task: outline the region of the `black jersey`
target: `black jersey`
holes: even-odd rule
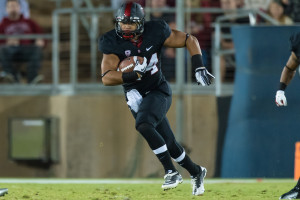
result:
[[[290,38],[290,50],[294,52],[295,53],[297,58],[300,59],[300,32],[296,33],[294,33]]]
[[[106,33],[100,38],[99,43],[99,50],[106,54],[114,54],[118,56],[121,61],[130,56],[137,56],[146,57],[148,65],[146,69],[147,71],[145,75],[139,80],[135,82],[131,83],[124,83],[123,85],[125,92],[132,89],[136,89],[143,95],[152,90],[158,87],[163,88],[164,92],[170,93],[168,85],[161,71],[161,49],[165,41],[171,34],[171,30],[166,22],[162,20],[158,20],[154,21],[149,21],[144,24],[144,31],[142,35],[142,41],[140,45],[136,46],[131,41],[122,39],[116,33],[114,29]]]

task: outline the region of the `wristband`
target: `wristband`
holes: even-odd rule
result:
[[[130,72],[128,72],[122,73],[122,78],[124,83],[130,83],[135,82],[138,78],[138,76],[136,72],[134,71]]]
[[[193,68],[202,67],[204,67],[203,60],[202,61],[202,56],[201,54],[197,54],[195,55],[194,55],[191,57],[192,65]]]
[[[281,82],[280,81],[279,90],[285,91],[284,90],[286,89],[287,85],[285,83]]]
[[[186,33],[185,46],[186,46],[187,39],[189,38],[190,34],[188,33]]]

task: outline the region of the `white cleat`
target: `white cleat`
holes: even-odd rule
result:
[[[176,188],[178,184],[182,183],[183,181],[182,176],[176,171],[177,172],[172,172],[165,175],[164,177],[165,181],[163,185],[162,184],[162,189],[166,190],[174,188]]]
[[[205,191],[204,184],[204,179],[206,175],[207,171],[206,168],[200,166],[200,167],[202,171],[202,172],[193,177],[192,175],[191,179],[192,178],[191,182],[192,180],[192,185],[193,189],[192,194],[195,195],[203,195]]]

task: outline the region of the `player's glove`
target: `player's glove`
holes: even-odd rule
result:
[[[287,101],[284,93],[286,93],[282,90],[278,90],[276,93],[276,99],[275,101],[277,106],[287,106]]]
[[[135,66],[133,71],[137,72],[139,75],[143,76],[145,74],[147,65],[147,60],[145,56],[143,62],[144,63],[140,63],[138,59],[137,60],[137,56],[133,56],[135,57],[133,58],[135,63]]]
[[[134,89],[130,90],[130,91],[126,93],[127,101],[128,106],[129,104],[130,109],[137,113],[139,109],[139,107],[143,99],[143,98],[140,94],[136,89]]]
[[[195,71],[195,75],[198,85],[201,84],[203,86],[210,85],[212,80],[212,79],[216,78],[211,74],[209,73],[205,67],[197,67]]]

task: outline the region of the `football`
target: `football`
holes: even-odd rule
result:
[[[135,63],[133,57],[135,56],[130,56],[132,57],[128,57],[124,59],[124,60],[120,62],[118,67],[121,72],[132,72],[135,66]],[[139,63],[143,63],[144,58],[142,57],[137,56]]]

